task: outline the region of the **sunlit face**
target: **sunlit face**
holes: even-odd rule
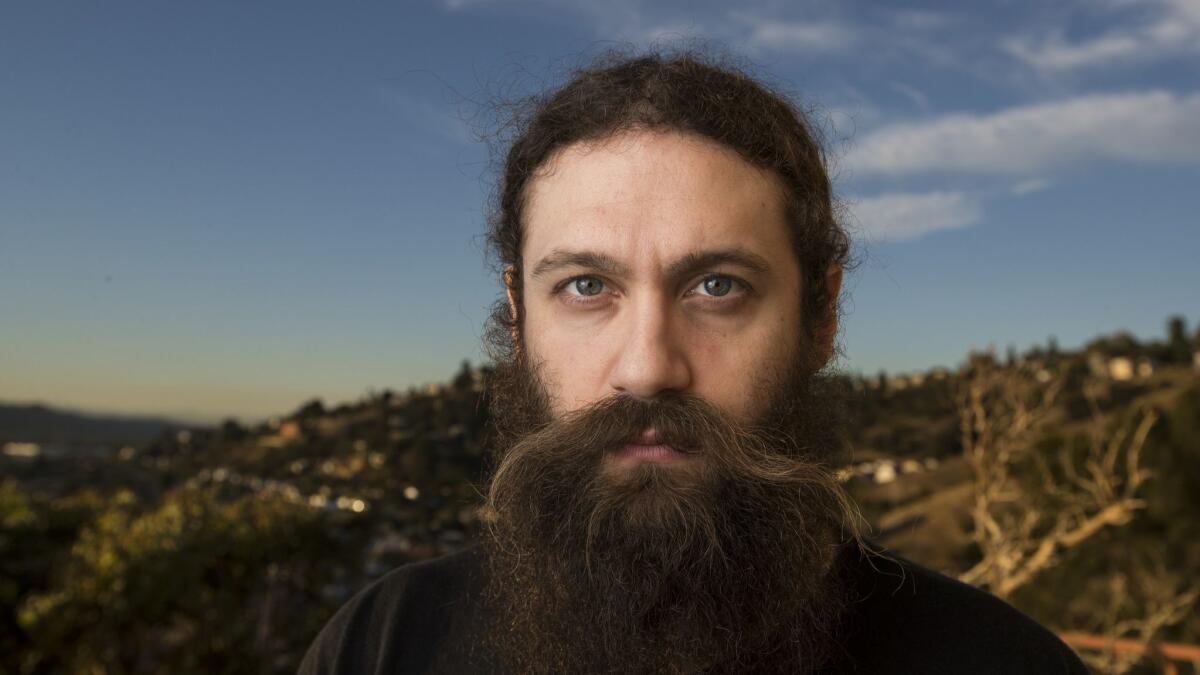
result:
[[[761,383],[790,362],[799,346],[801,331],[801,275],[789,236],[781,190],[775,178],[714,141],[674,132],[634,131],[596,143],[571,145],[553,156],[529,185],[523,247],[524,343],[533,364],[538,364],[556,416],[616,393],[651,398],[673,390],[699,395],[738,421],[754,420],[764,404]]]

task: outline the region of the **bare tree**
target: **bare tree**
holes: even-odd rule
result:
[[[1082,449],[1065,442],[1051,458],[1036,445],[1050,428],[1063,423],[1059,401],[1067,379],[1042,368],[999,368],[990,357],[976,357],[969,367],[958,400],[964,454],[973,472],[972,537],[982,555],[978,563],[959,576],[961,580],[986,588],[1004,598],[1059,562],[1064,553],[1106,529],[1126,525],[1145,504],[1140,494],[1151,473],[1142,466],[1142,452],[1158,414],[1145,407],[1110,419],[1100,411],[1096,383],[1083,387],[1091,410],[1091,420],[1083,424],[1088,442]],[[1171,574],[1162,558],[1133,562],[1129,568],[1088,582],[1087,598],[1076,599],[1093,607],[1088,633],[1072,634],[1094,651],[1081,654],[1095,670],[1118,675],[1126,673],[1147,658],[1166,660],[1174,651],[1194,656],[1194,647],[1157,644],[1160,631],[1189,617],[1200,597],[1200,585],[1185,575]],[[1166,672],[1176,672],[1165,660]]]
[[[1081,657],[1096,671],[1118,675],[1129,672],[1146,658],[1161,660],[1170,657],[1170,645],[1155,644],[1162,629],[1180,622],[1189,616],[1200,595],[1200,585],[1169,569],[1160,556],[1151,560],[1139,561],[1128,574],[1123,571],[1095,579],[1093,586],[1103,586],[1093,595],[1107,599],[1106,606],[1098,609],[1096,620],[1090,627],[1090,632],[1104,636],[1104,641],[1093,651],[1081,653]],[[1163,672],[1176,672],[1169,668]]]
[[[983,557],[959,579],[988,589],[1003,598],[1058,562],[1064,551],[1077,546],[1106,528],[1125,524],[1145,505],[1138,492],[1150,473],[1141,467],[1141,452],[1157,415],[1151,410],[1142,410],[1109,433],[1109,423],[1093,404],[1093,421],[1088,427],[1090,444],[1082,456],[1066,443],[1053,459],[1045,457],[1034,448],[1037,441],[1061,416],[1057,403],[1066,381],[1062,374],[1030,369],[998,368],[990,358],[984,357],[972,361],[958,401],[963,447],[974,477],[973,539]]]

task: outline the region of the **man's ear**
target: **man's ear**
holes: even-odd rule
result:
[[[817,347],[820,351],[822,364],[826,364],[833,356],[835,339],[838,331],[838,304],[843,277],[843,268],[837,264],[832,264],[826,272],[826,283],[828,291],[829,304],[826,309],[827,313],[825,322],[817,337],[818,341]]]

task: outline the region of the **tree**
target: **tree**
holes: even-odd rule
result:
[[[325,408],[321,398],[314,398],[303,405],[292,415],[299,420],[307,420],[322,417],[325,413]]]
[[[1183,316],[1176,315],[1169,318],[1167,326],[1168,341],[1167,346],[1167,360],[1172,363],[1183,364],[1191,363],[1192,357],[1192,350],[1187,335],[1186,321]]]
[[[1058,412],[1055,406],[1065,380],[1060,376],[1045,384],[1022,372],[977,365],[965,382],[958,405],[964,454],[974,476],[973,537],[981,559],[961,576],[962,581],[983,586],[1003,598],[1059,562],[1063,551],[1076,547],[1105,528],[1127,524],[1136,512],[1145,506],[1139,491],[1148,474],[1141,466],[1140,452],[1157,417],[1153,411],[1144,411],[1108,434],[1098,412],[1086,448],[1063,447],[1052,462],[1036,451],[1035,443]]]
[[[471,390],[474,380],[470,360],[464,359],[461,363],[459,371],[452,382],[453,389],[462,392]]]
[[[249,436],[249,431],[234,418],[228,418],[222,422],[219,431],[219,437],[222,442],[239,442],[245,439]]]
[[[130,492],[121,493],[81,530],[53,586],[23,599],[18,622],[32,644],[23,661],[22,672],[88,673],[105,672],[237,673],[294,672],[301,654],[337,604],[320,594],[346,566],[358,570],[363,542],[355,540],[354,527],[326,522],[331,516],[288,497],[286,492],[268,490],[224,501],[216,489],[183,488],[167,495],[160,506],[146,510]]]
[[[1200,386],[1184,392],[1169,415],[1137,404],[1102,415],[1095,388],[1082,387],[1092,416],[1084,431],[1067,437],[1047,431],[1061,428],[1060,393],[1070,380],[1062,375],[1042,384],[1026,374],[980,369],[971,374],[960,393],[959,404],[964,450],[974,475],[973,533],[980,560],[959,578],[982,586],[1052,625],[1085,631],[1070,637],[1106,645],[1105,650],[1080,654],[1097,671],[1120,675],[1162,655],[1155,645],[1165,636],[1192,642],[1198,625],[1194,609],[1200,593],[1193,571],[1198,552],[1196,522],[1200,473],[1195,470],[1194,454],[1200,447]],[[1143,489],[1151,474],[1148,465],[1155,466],[1155,490]],[[1110,648],[1121,639],[1124,652]]]

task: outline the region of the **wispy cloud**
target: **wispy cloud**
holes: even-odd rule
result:
[[[753,47],[774,49],[782,51],[815,52],[836,51],[848,48],[857,42],[857,33],[852,27],[838,22],[829,20],[813,21],[791,21],[770,19],[744,12],[732,12],[731,17],[745,26],[748,30],[747,42]]]
[[[463,145],[474,144],[475,139],[461,112],[453,105],[436,103],[390,85],[377,86],[377,92],[390,107],[409,123],[439,137],[443,140]]]
[[[893,81],[889,83],[890,88],[905,97],[923,112],[927,112],[930,108],[930,104],[928,96],[916,88],[903,82],[897,81]]]
[[[1022,180],[1015,184],[1011,189],[1011,193],[1016,196],[1022,196],[1044,190],[1050,187],[1051,183],[1047,180],[1042,178],[1032,178],[1034,179]]]
[[[437,0],[445,10],[455,12],[469,11],[481,8],[519,8],[528,14],[569,16],[600,39],[626,41],[636,44],[668,42],[675,39],[713,39],[760,56],[831,54],[848,60],[893,63],[915,61],[947,67],[964,68],[964,59],[950,46],[968,40],[960,14],[952,12],[895,9],[883,2],[878,6],[866,6],[851,17],[834,5],[825,6],[757,0],[736,5],[737,9],[713,0],[696,2],[645,0]]]
[[[964,192],[936,191],[925,193],[888,193],[854,200],[850,206],[850,213],[860,226],[863,234],[870,240],[898,241],[915,239],[933,232],[965,228],[977,223],[983,215],[977,198]]]
[[[864,136],[843,161],[853,171],[870,174],[900,174],[942,171],[963,171],[1008,173],[1031,172],[1099,160],[1150,162],[1200,162],[1200,94],[1182,95],[1164,91],[1082,96],[1061,101],[1017,107],[987,115],[956,114],[916,123],[900,123],[886,126]]]
[[[932,10],[890,9],[892,23],[897,29],[913,31],[921,31],[944,28],[954,23],[954,18],[949,14]]]
[[[1142,52],[1146,45],[1131,35],[1112,34],[1074,43],[1065,41],[1060,33],[1055,32],[1039,38],[1024,36],[1006,39],[1003,44],[1005,50],[1027,64],[1042,71],[1058,71],[1074,69],[1132,57]]]
[[[629,40],[640,42],[656,39],[661,34],[669,36],[675,33],[673,28],[681,25],[676,14],[673,19],[664,20],[661,12],[656,12],[652,3],[647,0],[607,0],[603,2],[592,0],[438,0],[444,8],[451,11],[464,11],[486,6],[496,7],[515,6],[539,13],[561,13],[574,17],[590,27],[600,37],[607,39]],[[694,31],[684,31],[688,35]]]
[[[1142,10],[1137,18],[1122,18],[1116,22],[1120,27],[1078,40],[1068,40],[1059,28],[1035,36],[1010,37],[1001,41],[1002,49],[1034,69],[1048,75],[1103,65],[1152,60],[1184,52],[1200,52],[1200,3],[1195,0],[1154,0],[1120,7],[1125,10],[1136,8]]]
[[[462,11],[490,5],[521,5],[542,8],[577,16],[601,38],[627,40],[642,43],[678,38],[712,38],[742,43],[754,50],[773,50],[792,53],[841,51],[856,44],[865,26],[852,25],[827,17],[796,19],[781,15],[759,3],[751,3],[742,9],[728,10],[718,3],[681,6],[671,3],[659,3],[646,0],[610,0],[602,3],[588,0],[439,0],[442,6],[449,11]],[[901,16],[906,22],[916,22],[923,27],[937,21],[938,15],[931,13],[906,13]]]
[[[685,41],[695,39],[704,38],[707,32],[705,28],[695,23],[668,23],[647,28],[640,29],[635,33],[626,35],[627,39],[632,39],[639,43],[650,43],[669,42],[679,40]]]

